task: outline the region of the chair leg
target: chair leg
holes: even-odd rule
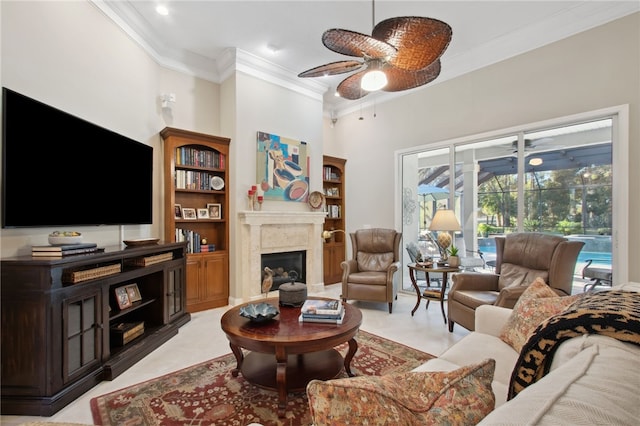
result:
[[[454,322],[449,318],[448,324],[448,328],[449,332],[453,332],[454,324]]]
[[[391,302],[388,303],[389,308],[389,312],[391,315],[392,311],[393,303]]]

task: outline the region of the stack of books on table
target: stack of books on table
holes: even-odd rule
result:
[[[75,244],[57,245],[32,246],[32,257],[61,257],[69,255],[92,253],[102,251],[102,249],[98,248],[96,243],[79,243]]]
[[[345,314],[345,310],[343,305],[340,300],[334,299],[321,299],[307,298],[301,308],[301,313],[299,318],[299,322],[329,323],[334,324],[342,324]]]

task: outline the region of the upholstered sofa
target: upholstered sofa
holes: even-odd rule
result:
[[[505,330],[514,319],[513,314],[517,310],[490,305],[478,306],[475,319],[475,330],[437,357],[428,361],[413,371],[424,375],[458,371],[486,359],[495,360],[492,382],[486,386],[492,388],[495,402],[489,413],[482,413],[481,425],[517,425],[528,424],[545,425],[578,424],[636,425],[640,416],[640,328],[640,305],[640,283],[629,283],[599,292],[616,291],[617,302],[629,300],[632,305],[628,311],[635,328],[622,339],[610,337],[606,334],[568,334],[566,339],[559,339],[545,367],[549,371],[507,400],[514,387],[510,386],[512,375],[524,358],[505,339]],[[344,412],[336,408],[327,418],[327,408],[337,402],[328,400],[339,394],[339,386],[350,386],[347,378],[326,382],[312,381],[307,389],[312,415],[316,426],[327,424],[349,424],[351,419],[336,418]],[[387,404],[386,410],[393,416],[405,409],[396,407],[396,400],[408,400],[404,396],[388,398],[388,392],[384,400],[377,395],[362,395],[363,385],[355,392],[345,392],[351,397],[342,403],[355,405],[363,401]],[[554,325],[553,318],[571,316],[573,311],[569,308],[546,320],[529,335],[542,334]],[[451,424],[469,424],[478,422],[464,422],[458,402]],[[536,338],[529,338],[522,347],[522,353],[537,347]],[[448,408],[437,400],[434,406],[440,416]],[[403,416],[401,424],[420,424]],[[432,390],[420,390],[421,399]],[[472,376],[476,387],[482,387],[482,383]],[[386,424],[385,418],[380,418],[374,424]],[[328,388],[326,384],[337,381],[338,385]],[[364,389],[379,395],[377,388]],[[394,383],[401,389],[403,384]],[[405,380],[401,377],[392,381]]]

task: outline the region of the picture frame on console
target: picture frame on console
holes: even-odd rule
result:
[[[197,219],[197,217],[196,210],[193,208],[182,208],[182,211],[183,219],[193,220]]]
[[[127,285],[125,288],[130,301],[133,303],[142,300],[142,297],[138,287],[137,284],[133,283],[134,284]]]
[[[130,299],[125,285],[121,287],[117,287],[115,290],[116,301],[117,301],[119,309],[122,310],[132,306],[132,303]]]
[[[221,219],[221,204],[219,203],[208,203],[207,206],[208,214],[210,219]]]

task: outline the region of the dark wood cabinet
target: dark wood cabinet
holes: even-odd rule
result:
[[[323,250],[324,284],[333,284],[342,281],[342,271],[340,263],[345,260],[347,235],[345,213],[345,173],[346,159],[328,156],[323,156],[323,190],[325,198],[325,210],[327,214],[324,225],[324,230],[332,231],[335,230],[341,231],[333,233],[331,237],[324,242]]]
[[[102,252],[51,259],[27,256],[3,259],[1,265],[1,378],[1,408],[3,414],[50,416],[103,380],[111,380],[175,335],[179,327],[189,321],[190,317],[186,310],[185,261],[185,243],[161,243],[137,247],[108,247]],[[115,289],[133,284],[137,286],[142,299],[123,309],[118,308]],[[123,345],[111,331],[122,324],[140,324],[144,324],[135,338]],[[157,255],[162,255],[165,260],[157,261]]]
[[[229,228],[229,188],[228,159],[230,139],[167,127],[160,132],[164,142],[165,222],[165,240],[170,241],[177,241],[183,238],[188,240],[186,279],[187,310],[191,313],[227,305],[229,297],[229,258],[228,254]],[[206,209],[210,204],[218,207],[209,211],[218,216],[188,218],[178,214],[179,209]],[[203,252],[202,238],[206,238],[208,247]]]

